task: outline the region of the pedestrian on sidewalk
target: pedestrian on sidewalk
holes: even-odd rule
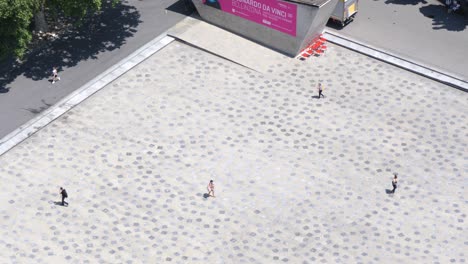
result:
[[[68,207],[68,202],[65,202],[65,198],[68,198],[68,195],[65,189],[61,187],[60,188],[60,192],[62,199],[62,206],[65,206],[66,203]]]
[[[318,94],[318,98],[319,100],[321,96],[325,97],[323,94],[323,88],[321,83],[319,81],[318,86],[318,90],[319,96]]]
[[[210,180],[210,181],[207,187],[208,193],[209,196],[214,197],[215,197],[214,192],[214,184],[213,180]]]
[[[393,191],[392,189],[391,193],[394,193],[397,188],[398,179],[397,178],[397,173],[394,173],[394,177],[392,181]]]
[[[53,67],[52,72],[52,77],[51,75],[52,80],[52,84],[56,83],[55,82],[60,80],[60,76],[59,78],[58,73],[57,67]]]

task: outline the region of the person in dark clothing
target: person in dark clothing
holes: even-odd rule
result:
[[[65,189],[61,187],[60,188],[60,192],[62,199],[62,206],[65,206],[65,203],[68,207],[68,202],[65,202],[65,198],[68,198],[68,195]]]
[[[322,85],[320,82],[318,85],[318,91],[319,93],[318,98],[322,97],[326,97],[323,95],[323,90]]]
[[[393,191],[392,189],[391,193],[394,193],[397,187],[397,181],[398,183],[397,175],[395,172],[394,177],[392,181]]]

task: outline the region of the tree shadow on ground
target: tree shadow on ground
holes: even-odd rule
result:
[[[98,54],[102,52],[115,50],[121,47],[125,43],[127,39],[133,36],[137,27],[141,22],[139,13],[135,7],[119,3],[112,7],[108,2],[104,3],[100,12],[85,19],[79,27],[74,27],[70,31],[60,35],[58,39],[51,41],[40,48],[28,54],[21,64],[12,59],[6,61],[0,65],[0,92],[5,93],[9,91],[10,87],[6,87],[19,76],[23,75],[34,80],[42,80],[50,77],[51,73],[52,67],[57,67],[59,71],[65,68],[73,67],[83,60],[96,59]]]
[[[432,24],[434,29],[438,30],[441,29],[445,29],[449,31],[461,31],[465,30],[468,24],[468,19],[459,14],[453,13],[448,13],[446,7],[442,5],[428,5],[420,8],[420,12],[426,17],[430,18],[433,20]]]
[[[427,1],[423,0],[386,0],[385,3],[386,4],[404,5],[417,5],[421,3],[423,4],[427,4]]]
[[[170,11],[184,15],[189,15],[196,11],[194,4],[189,0],[180,0],[174,3],[170,6],[166,8],[169,12]]]

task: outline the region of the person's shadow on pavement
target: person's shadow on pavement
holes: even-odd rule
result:
[[[63,204],[62,206],[62,202],[58,201],[54,201],[56,202],[52,202],[56,205],[61,206],[68,207],[68,203],[66,201],[64,206]]]

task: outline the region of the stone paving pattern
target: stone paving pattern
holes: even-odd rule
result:
[[[467,94],[457,90],[330,44],[326,56],[292,64],[279,62],[271,66],[268,74],[261,74],[175,41],[4,155],[0,157],[0,263],[9,263],[242,263],[463,263],[467,261],[468,244],[466,219],[467,153]],[[65,187],[69,194],[69,207],[57,206],[59,185]],[[399,172],[400,184],[394,196],[387,194],[393,172]],[[217,198],[204,199],[209,179],[215,179]],[[315,99],[317,81],[324,82],[326,99]]]

